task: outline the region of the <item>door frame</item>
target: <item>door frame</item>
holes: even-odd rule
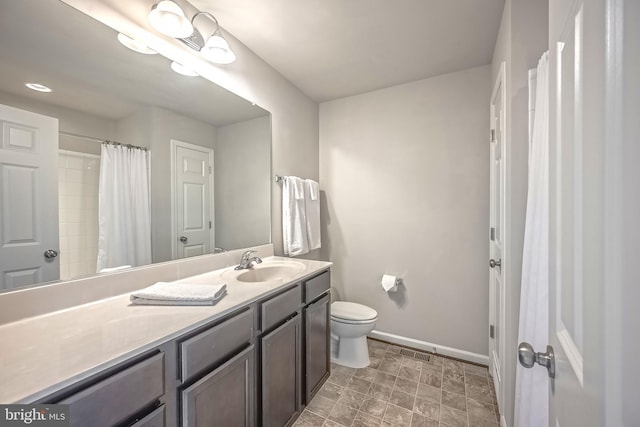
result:
[[[171,216],[170,220],[171,226],[171,249],[172,259],[177,259],[177,241],[178,237],[177,228],[177,203],[176,196],[177,192],[176,185],[176,151],[178,147],[204,152],[208,153],[209,162],[211,169],[209,174],[210,198],[210,218],[212,225],[209,230],[210,242],[210,247],[214,249],[215,245],[214,239],[215,235],[214,218],[215,218],[214,185],[214,149],[174,139],[170,139],[170,166],[171,176],[170,180],[171,200]]]
[[[499,319],[496,312],[496,299],[493,275],[496,274],[494,269],[490,269],[489,288],[489,328],[493,323],[494,329],[500,336],[496,337],[500,347],[495,350],[494,339],[489,336],[489,372],[499,377],[498,381],[502,385],[496,392],[496,397],[501,414],[505,404],[506,364],[506,324],[505,320],[506,306],[506,265],[505,258],[508,258],[505,248],[508,241],[507,237],[506,196],[507,198],[506,184],[507,158],[506,154],[507,150],[507,124],[506,117],[507,113],[506,74],[506,64],[503,60],[500,65],[490,99],[490,133],[496,132],[494,119],[496,101],[503,105],[500,120],[500,134],[502,139],[502,159],[501,178],[503,183],[501,187],[503,202],[500,207],[500,220],[503,225],[501,229],[503,245],[501,249],[501,271],[503,287],[500,302]],[[493,148],[490,148],[490,193],[494,192],[494,169],[492,165],[494,158]],[[490,197],[490,228],[495,222],[493,197]],[[500,366],[497,373],[494,357],[494,352],[497,352],[497,356],[500,361]],[[489,244],[489,252],[492,257],[492,241],[490,235]],[[500,100],[496,99],[497,93],[500,88]],[[490,136],[490,144],[493,144],[493,138]],[[494,388],[496,379],[494,378]]]
[[[640,229],[637,219],[640,211],[640,199],[635,188],[628,184],[640,182],[640,170],[637,165],[640,154],[637,144],[640,133],[640,128],[636,123],[640,104],[637,77],[640,68],[638,40],[640,29],[637,24],[640,13],[638,6],[623,0],[607,0],[605,4],[606,12],[605,36],[608,41],[605,50],[606,59],[604,78],[605,89],[604,146],[604,223],[608,226],[604,238],[603,263],[607,266],[606,287],[604,294],[604,356],[603,369],[606,374],[603,379],[605,420],[608,425],[631,425],[640,418],[640,411],[634,398],[640,376],[640,370],[635,358],[639,342],[628,334],[640,327],[640,316],[634,306],[638,298],[637,284],[640,279],[640,275],[635,267]]]

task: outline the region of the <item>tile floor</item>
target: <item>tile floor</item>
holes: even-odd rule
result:
[[[332,365],[332,374],[295,423],[294,427],[337,427],[344,426],[367,427],[371,426],[488,427],[499,427],[495,393],[486,368],[433,355],[426,361],[420,360],[405,351],[400,355],[401,347],[369,339],[371,366],[361,369],[348,368],[338,365]]]

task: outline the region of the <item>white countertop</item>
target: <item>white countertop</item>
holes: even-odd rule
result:
[[[227,283],[227,295],[214,306],[143,306],[130,304],[129,293],[0,326],[0,403],[29,403],[35,401],[110,367],[177,337],[193,329],[264,297],[291,283],[298,281],[330,267],[331,263],[326,262],[276,257],[264,258],[265,264],[271,261],[302,263],[304,270],[289,279],[270,282],[246,283],[228,279],[230,267],[180,280],[175,282],[211,284]],[[226,272],[225,280],[220,276]]]

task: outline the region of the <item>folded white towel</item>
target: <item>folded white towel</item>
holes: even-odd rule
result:
[[[148,287],[132,293],[129,298],[133,304],[150,305],[213,305],[226,294],[226,284],[217,285],[178,283],[159,282]]]
[[[319,186],[317,182],[309,179],[305,181],[305,206],[306,226],[307,238],[309,250],[319,249],[321,245],[320,216]]]

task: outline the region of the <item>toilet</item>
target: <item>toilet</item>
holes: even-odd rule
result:
[[[366,335],[374,329],[377,318],[377,312],[368,306],[352,302],[336,301],[331,304],[331,316],[330,320],[331,328],[331,342],[332,362],[345,366],[353,368],[364,368],[370,364]]]

